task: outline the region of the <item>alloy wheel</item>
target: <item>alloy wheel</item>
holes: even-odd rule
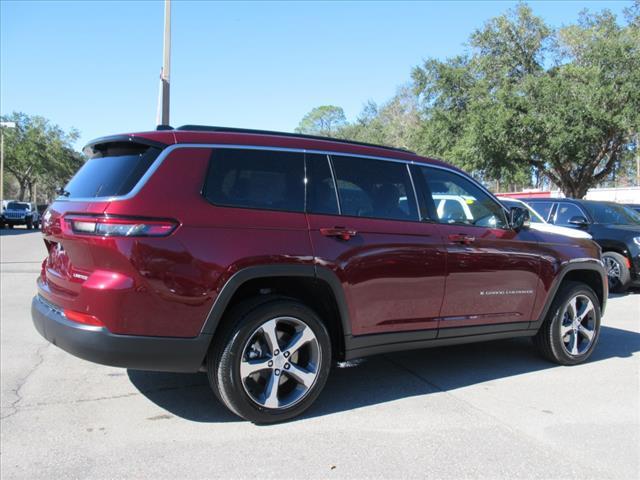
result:
[[[314,384],[318,375],[321,358],[321,353],[318,340],[310,327],[300,319],[292,317],[277,317],[264,323],[253,332],[243,348],[240,364],[240,376],[244,390],[254,403],[270,409],[282,409],[290,407],[303,399]]]
[[[565,306],[562,315],[562,321],[560,327],[560,334],[563,346],[565,350],[569,355],[576,356],[584,354],[590,347],[594,340],[596,324],[596,313],[595,308],[592,302],[586,295],[578,294],[570,299]]]
[[[619,263],[613,258],[607,256],[603,258],[603,262],[606,270],[610,290],[613,290],[620,283],[621,275],[621,267]]]

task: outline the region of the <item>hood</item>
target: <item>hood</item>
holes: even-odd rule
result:
[[[559,226],[550,224],[531,223],[530,228],[539,231],[553,233],[570,237],[575,238],[582,238],[589,239],[593,237],[590,234],[582,230],[566,227]]]

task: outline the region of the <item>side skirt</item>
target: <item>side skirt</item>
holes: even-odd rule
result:
[[[479,342],[496,340],[519,337],[528,337],[536,335],[537,329],[528,329],[526,322],[522,327],[518,324],[506,324],[467,328],[454,328],[441,330],[438,338],[435,330],[382,334],[365,335],[356,337],[350,336],[345,337],[345,361],[372,355],[410,350]]]

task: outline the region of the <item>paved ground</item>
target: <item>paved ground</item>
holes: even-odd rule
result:
[[[38,233],[1,231],[2,268],[1,365],[1,478],[283,478],[465,478],[639,478],[640,438],[640,293],[610,299],[598,350],[588,364],[575,367],[557,367],[539,359],[529,342],[523,339],[380,356],[333,371],[326,389],[313,409],[301,419],[277,426],[259,427],[238,420],[214,400],[203,375],[160,374],[104,367],[79,360],[44,342],[31,325],[29,306],[44,249]]]

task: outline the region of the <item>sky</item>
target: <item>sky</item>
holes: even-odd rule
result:
[[[464,52],[468,36],[487,20],[518,4],[511,1],[403,2],[365,1],[343,2],[217,2],[172,0],[171,125],[199,124],[292,131],[305,114],[316,106],[330,104],[343,107],[349,120],[354,120],[369,99],[381,104],[392,97],[400,85],[408,83],[412,69],[431,57],[444,59]],[[116,133],[155,129],[162,50],[164,3],[160,1],[58,1],[0,0],[0,114],[16,111],[44,116],[65,129],[76,128],[81,132],[78,148],[93,138]],[[608,8],[620,16],[630,1],[531,1],[533,11],[555,27],[575,22],[582,8],[597,11]]]

